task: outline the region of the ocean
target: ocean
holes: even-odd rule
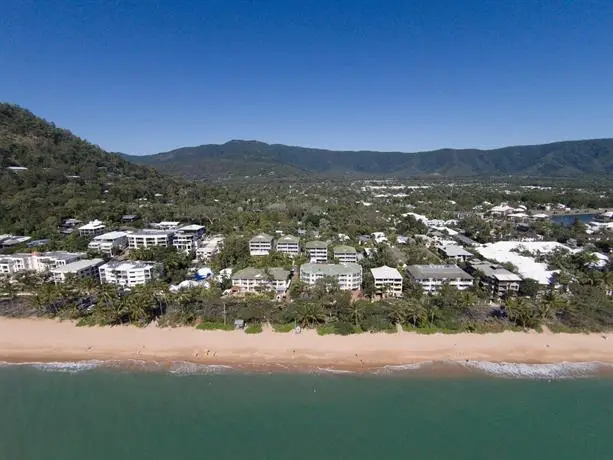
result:
[[[142,370],[101,367],[96,362],[67,365],[0,365],[0,459],[7,460],[273,459],[539,459],[613,459],[613,379],[595,364],[537,366],[470,363],[463,365],[432,365],[385,368],[373,374],[338,373],[328,370],[300,373],[237,372],[226,368],[176,364],[171,369]]]

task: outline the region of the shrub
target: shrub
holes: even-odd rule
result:
[[[276,332],[283,333],[287,333],[292,331],[296,327],[292,324],[290,323],[288,324],[273,324],[273,330]]]
[[[224,330],[228,331],[235,330],[233,326],[229,324],[225,324],[221,322],[200,322],[196,327],[197,329],[204,330]]]
[[[343,335],[349,335],[354,333],[355,331],[354,325],[352,323],[345,321],[340,321],[334,324],[334,331],[336,334]]]
[[[260,323],[250,324],[246,329],[245,327],[245,333],[250,334],[257,334],[262,332],[262,324]]]
[[[327,325],[321,325],[317,327],[317,331],[318,335],[322,336],[326,335],[333,334],[335,333],[335,329],[334,325],[330,324],[325,324]]]

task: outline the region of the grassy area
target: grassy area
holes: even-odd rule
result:
[[[262,332],[262,324],[260,323],[250,324],[246,329],[245,327],[245,333],[250,334],[257,334]]]
[[[272,327],[275,332],[283,333],[287,333],[292,331],[295,327],[294,324],[290,323],[291,324],[273,324]]]
[[[223,330],[230,331],[234,330],[234,326],[229,324],[225,324],[222,322],[200,322],[196,327],[197,329],[204,330]]]

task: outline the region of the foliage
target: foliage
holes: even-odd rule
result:
[[[248,334],[256,334],[261,333],[263,329],[261,323],[253,323],[255,324],[251,324],[247,327],[246,327],[244,332]]]
[[[221,330],[230,331],[235,329],[232,325],[221,323],[223,322],[200,322],[196,327],[197,329],[204,330]]]

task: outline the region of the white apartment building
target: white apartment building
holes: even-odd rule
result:
[[[113,231],[96,236],[88,245],[88,249],[97,250],[104,254],[113,255],[120,252],[128,246],[128,235],[126,232],[118,231]]]
[[[300,268],[300,278],[306,285],[315,285],[318,280],[328,277],[335,278],[338,282],[340,289],[345,290],[356,290],[360,289],[362,282],[362,269],[361,265],[353,263],[343,264],[317,264],[309,263],[303,264]]]
[[[398,297],[402,296],[403,280],[401,273],[397,269],[387,266],[381,266],[383,267],[372,268],[371,270],[374,280],[375,289],[382,295],[389,295]]]
[[[119,285],[125,287],[133,287],[139,285],[145,284],[156,278],[159,272],[159,265],[153,262],[135,261],[111,261],[99,267],[100,282]]]
[[[421,285],[424,291],[430,293],[437,293],[445,283],[460,290],[465,290],[473,286],[473,277],[461,269],[456,265],[411,265],[406,268],[408,276],[415,282]]]
[[[188,252],[194,251],[197,249],[199,241],[205,233],[205,227],[200,225],[189,225],[187,226],[180,227],[173,237],[173,246],[178,250]]]
[[[72,262],[79,260],[86,255],[83,253],[73,253],[62,251],[56,251],[41,253],[36,252],[30,253],[16,253],[0,257],[0,274],[8,275],[24,271],[46,272],[65,265]]]
[[[252,238],[249,242],[249,248],[251,256],[261,256],[268,255],[273,250],[274,242],[273,237],[267,234],[263,233]]]
[[[358,255],[356,250],[354,247],[343,245],[339,246],[333,247],[333,256],[336,261],[337,259],[339,263],[357,263],[358,259]]]
[[[240,292],[251,293],[259,292],[269,290],[273,290],[279,295],[285,294],[290,284],[289,271],[282,268],[274,268],[260,269],[249,267],[239,271],[232,275],[232,286]]]
[[[99,272],[98,268],[104,263],[104,259],[82,259],[51,270],[52,275],[55,283],[61,283],[65,282],[68,276],[74,276],[78,278],[86,278],[90,277],[98,280]]]
[[[101,235],[106,227],[100,220],[94,220],[78,228],[80,236],[85,237],[91,237]]]
[[[208,260],[220,251],[223,245],[224,237],[220,235],[216,235],[205,239],[197,250],[196,248],[196,257],[201,260],[205,261]]]
[[[297,257],[300,253],[300,249],[299,238],[294,236],[288,235],[279,238],[276,243],[276,251],[287,255],[293,257]]]
[[[173,232],[169,231],[152,229],[143,229],[127,234],[128,246],[130,249],[147,248],[156,246],[169,247],[172,243]]]
[[[454,244],[446,244],[438,247],[439,253],[446,259],[450,261],[454,261],[455,263],[464,262],[474,257],[474,254],[468,251],[461,246]]]
[[[305,249],[307,253],[309,259],[311,263],[326,263],[328,260],[328,247],[327,243],[320,241],[310,241],[305,244]]]

